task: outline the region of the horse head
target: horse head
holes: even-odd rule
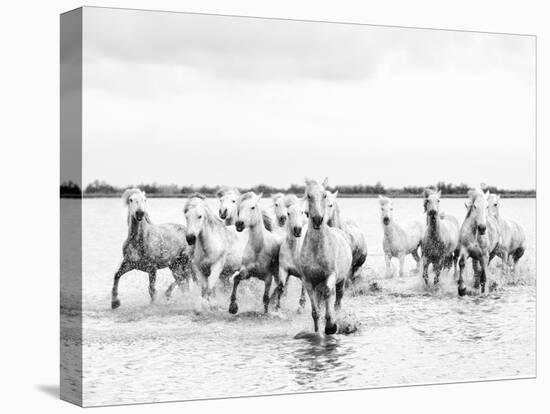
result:
[[[305,201],[300,200],[288,206],[288,227],[294,237],[301,237],[303,229],[306,225],[308,221],[308,217],[306,211],[307,207]]]
[[[220,188],[216,194],[219,200],[219,217],[223,220],[230,219],[234,217],[236,212],[236,208],[238,199],[240,195],[239,191],[237,189],[226,187]]]
[[[285,195],[281,193],[278,193],[271,196],[273,202],[274,212],[278,223],[280,227],[284,226],[288,217],[288,211],[287,206],[286,199]]]
[[[327,214],[327,192],[325,189],[328,183],[328,179],[324,180],[323,184],[319,184],[318,181],[306,179],[306,192],[307,208],[313,229],[319,230]]]
[[[433,222],[436,220],[439,215],[440,211],[440,205],[441,191],[439,190],[437,191],[429,189],[431,190],[425,190],[424,195],[424,209],[427,215],[429,220]]]
[[[337,199],[338,191],[332,192],[326,190],[326,198],[327,218],[328,216],[327,223],[330,226],[334,226],[337,218],[338,213],[337,208]]]
[[[256,195],[254,192],[248,192],[240,197],[237,204],[237,219],[235,223],[236,229],[238,232],[242,232],[246,228],[252,228],[261,223],[262,223],[263,217],[259,203],[263,194]]]
[[[484,235],[486,231],[487,227],[487,222],[488,202],[489,190],[485,193],[480,189],[473,189],[468,192],[469,198],[466,204],[468,211],[468,217],[472,220],[476,228],[480,235]]]
[[[498,217],[499,215],[499,210],[500,196],[496,194],[490,193],[487,198],[488,208],[488,212],[490,216],[494,217]]]
[[[146,196],[145,192],[137,188],[131,188],[133,189],[128,189],[122,194],[122,198],[127,206],[128,210],[129,216],[134,218],[138,221],[142,220],[146,213]]]
[[[379,195],[379,202],[381,210],[381,217],[383,225],[389,225],[391,221],[393,218],[393,204],[391,200],[385,196]]]
[[[203,228],[204,222],[208,213],[207,207],[205,203],[205,197],[199,194],[195,194],[190,196],[185,205],[184,209],[184,213],[187,225],[186,230],[186,240],[189,245],[194,245]]]

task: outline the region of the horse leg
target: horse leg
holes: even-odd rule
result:
[[[278,310],[280,309],[280,302],[282,294],[283,294],[286,283],[287,283],[289,274],[284,266],[280,265],[278,272],[277,285],[275,288],[271,297],[271,300],[275,301],[275,309]]]
[[[418,253],[418,245],[411,253],[416,263],[416,271],[417,273],[420,272],[421,268],[421,261],[420,257]]]
[[[505,277],[509,277],[510,275],[509,256],[509,255],[508,251],[504,251],[502,255],[502,259],[503,271]]]
[[[303,310],[305,306],[306,300],[306,291],[305,284],[303,281],[303,279],[300,279],[302,285],[301,288],[301,293],[299,301],[299,305],[301,310]]]
[[[341,302],[344,294],[345,280],[341,280],[343,281],[336,283],[335,288],[336,291],[335,308],[336,311],[339,311],[341,307]]]
[[[389,278],[393,276],[393,274],[391,266],[391,254],[386,253],[385,255],[386,273],[386,277]]]
[[[121,276],[129,271],[130,271],[136,268],[128,261],[123,261],[114,276],[114,280],[112,290],[112,309],[117,309],[120,305],[120,301],[118,298],[118,288],[119,280]]]
[[[155,288],[156,282],[156,269],[152,269],[148,271],[149,275],[149,293],[151,298],[151,302],[152,304],[155,300],[156,292],[156,286]]]
[[[480,281],[482,270],[479,259],[472,259],[472,267],[474,271],[474,287],[475,289],[479,289],[480,285]]]
[[[511,256],[512,256],[512,260],[513,264],[512,271],[514,274],[515,276],[517,264],[520,258],[524,255],[525,249],[522,247],[520,247],[513,252]]]
[[[463,297],[466,293],[466,289],[463,278],[464,270],[465,270],[466,260],[465,254],[461,252],[458,261],[459,268],[458,287],[458,295]]]
[[[335,321],[335,304],[333,300],[334,293],[335,289],[335,284],[336,274],[331,274],[328,279],[325,286],[323,286],[322,291],[322,296],[325,303],[326,310],[325,311],[325,335],[331,335],[337,333],[337,325]]]
[[[399,257],[399,277],[402,278],[404,277],[404,269],[405,255],[403,254],[402,253]]]
[[[265,277],[264,281],[265,285],[264,290],[263,300],[264,308],[264,313],[268,314],[268,310],[270,299],[270,293],[273,277],[270,273]]]
[[[489,258],[488,254],[486,254],[481,257],[480,262],[482,270],[481,271],[480,284],[481,282],[481,293],[485,293],[485,289],[486,285],[488,270],[488,264]]]
[[[312,318],[314,323],[314,331],[318,333],[318,323],[319,315],[318,302],[315,289],[314,288],[310,282],[304,281],[305,286],[309,297],[310,299],[312,314]]]
[[[232,293],[230,299],[229,313],[234,314],[238,313],[237,294],[236,296],[238,286],[243,278],[243,275],[245,271],[245,269],[244,268],[239,271],[239,273],[234,277],[233,282],[233,286]]]
[[[429,282],[428,278],[428,274],[429,262],[427,258],[426,257],[422,257],[422,271],[423,279],[425,283],[426,286],[428,286]]]
[[[214,295],[214,290],[217,283],[220,277],[220,275],[223,269],[224,263],[222,260],[219,261],[211,265],[210,272],[210,274],[208,278],[207,283],[208,296]]]
[[[457,268],[457,264],[459,256],[459,251],[457,250],[455,250],[452,255],[453,267],[454,272],[453,275],[454,279],[457,280],[458,276]]]
[[[442,259],[444,260],[434,263],[433,266],[435,275],[434,278],[434,287],[438,285],[440,276],[442,269],[444,263],[446,259]]]

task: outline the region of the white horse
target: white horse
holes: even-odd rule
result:
[[[241,281],[254,277],[264,281],[265,285],[263,298],[264,312],[268,312],[271,285],[274,278],[277,285],[279,284],[278,277],[279,264],[278,259],[282,239],[279,234],[274,232],[270,218],[265,215],[260,206],[261,195],[257,195],[252,192],[247,192],[238,200],[236,228],[239,233],[248,228],[248,241],[244,250],[242,263],[239,271],[233,279],[233,287],[229,309],[230,313],[234,314],[238,312],[237,295],[237,288]]]
[[[513,221],[503,218],[500,213],[500,196],[495,194],[488,194],[488,207],[489,215],[495,219],[499,230],[500,238],[499,245],[496,251],[496,255],[502,259],[506,275],[510,275],[510,260],[512,263],[512,271],[515,271],[517,263],[524,253],[526,249],[526,239],[524,230],[519,224]]]
[[[219,200],[219,217],[224,221],[226,225],[234,225],[235,220],[236,216],[236,210],[237,202],[240,196],[240,193],[238,189],[229,187],[221,187],[216,194]]]
[[[404,264],[406,255],[411,254],[417,264],[417,271],[419,271],[421,262],[418,252],[421,245],[425,227],[421,222],[414,222],[405,226],[396,222],[393,216],[393,201],[384,196],[379,196],[379,200],[381,211],[381,220],[384,233],[383,240],[383,249],[385,257],[387,275],[389,278],[392,274],[391,261],[393,257],[399,258],[399,276],[404,277]]]
[[[338,190],[333,193],[327,190],[326,192],[327,208],[327,223],[329,227],[337,228],[343,231],[347,239],[352,251],[352,278],[355,277],[357,272],[365,262],[368,254],[367,244],[365,236],[358,226],[352,220],[342,220],[340,207],[337,201]]]
[[[337,324],[335,320],[335,311],[340,309],[346,280],[351,276],[352,268],[352,252],[347,238],[342,230],[328,226],[328,211],[327,192],[324,187],[327,180],[322,185],[313,180],[306,180],[306,198],[309,217],[308,227],[300,254],[300,270],[310,299],[315,332],[318,332],[319,307],[320,302],[324,301],[325,307],[325,334],[329,335],[337,332]]]
[[[234,226],[227,226],[209,208],[203,195],[195,194],[190,196],[184,207],[184,212],[187,223],[186,239],[188,244],[194,247],[192,259],[192,267],[201,287],[203,297],[209,298],[212,293],[217,282],[222,277],[229,277],[240,269],[244,247],[244,243],[237,233]]]
[[[290,275],[302,280],[302,278],[299,261],[305,233],[304,229],[307,229],[307,224],[308,220],[304,202],[296,197],[290,197],[285,200],[285,207],[288,220],[286,220],[286,231],[285,238],[281,246],[279,253],[279,277],[278,275],[279,284],[274,292],[276,296],[276,308],[280,308],[280,299]],[[302,282],[301,295],[299,301],[300,309],[304,308],[306,300],[306,295],[304,283]]]
[[[449,268],[454,265],[456,273],[456,262],[458,254],[459,226],[456,218],[440,211],[440,203],[441,191],[426,190],[424,193],[424,210],[426,214],[426,227],[421,244],[423,277],[424,281],[428,286],[428,267],[431,262],[435,274],[433,285],[438,285],[441,270],[445,267]]]
[[[286,222],[288,218],[288,207],[298,201],[298,199],[295,195],[291,194],[286,195],[282,193],[277,193],[273,195],[272,194],[271,198],[273,202],[273,207],[276,220],[279,227],[284,228]]]
[[[468,192],[468,201],[466,202],[467,214],[460,231],[459,247],[460,245],[458,292],[459,296],[466,294],[466,289],[463,278],[463,274],[467,258],[472,258],[472,264],[474,271],[474,288],[478,289],[481,284],[481,292],[484,293],[485,289],[489,262],[494,256],[498,247],[500,238],[498,225],[495,219],[488,215],[487,195],[480,189],[473,189]]]
[[[183,282],[189,281],[191,275],[189,255],[189,248],[185,239],[185,226],[179,224],[171,223],[156,225],[152,223],[146,208],[146,196],[144,192],[136,188],[125,190],[122,197],[128,209],[128,235],[123,245],[123,261],[114,276],[112,291],[112,310],[121,306],[118,297],[118,285],[121,276],[132,270],[139,270],[149,274],[149,292],[152,303],[155,299],[156,293],[155,285],[156,281],[156,271],[165,268],[170,269],[176,282],[170,286],[166,293],[168,298],[176,284],[183,288]]]

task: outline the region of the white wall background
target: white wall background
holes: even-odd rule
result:
[[[2,411],[72,412],[77,409],[51,396],[58,382],[58,300],[59,282],[58,204],[59,64],[59,13],[80,6],[80,1],[46,1],[4,2],[0,17],[2,46],[1,85],[1,133],[2,225],[0,235],[3,283],[0,318],[2,323],[0,356]],[[550,83],[544,73],[550,73],[550,29],[545,1],[525,1],[467,0],[447,2],[422,0],[388,0],[375,5],[366,1],[310,1],[196,0],[174,0],[90,1],[86,5],[95,5],[157,9],[399,25],[538,34],[539,87],[538,192],[539,229],[548,228],[548,181],[545,177],[549,169],[540,161],[548,158],[550,99]],[[451,413],[478,412],[516,413],[521,412],[542,412],[548,404],[547,391],[550,385],[548,303],[548,265],[539,261],[538,276],[539,301],[538,334],[539,379],[526,381],[513,381],[346,392],[322,394],[118,407],[117,412],[181,412],[185,410],[208,412],[282,412],[293,410],[328,412],[340,411]],[[548,235],[539,231],[538,251],[545,252],[548,247]]]

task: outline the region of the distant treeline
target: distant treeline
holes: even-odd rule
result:
[[[198,192],[213,197],[221,186],[193,186],[189,185],[179,186],[175,184],[164,185],[154,183],[133,185],[122,188],[114,186],[104,181],[96,180],[85,186],[83,197],[111,197],[120,196],[126,188],[136,187],[141,189],[149,195],[161,197],[183,197]],[[366,184],[330,186],[329,191],[338,190],[338,194],[344,196],[372,196],[381,194],[392,196],[415,197],[420,196],[426,187],[436,188],[441,191],[443,195],[452,196],[465,196],[471,187],[463,183],[457,185],[449,183],[441,182],[425,186],[408,186],[401,188],[384,187],[380,182],[373,185]],[[277,193],[293,193],[298,195],[304,194],[305,189],[304,185],[293,184],[289,187],[276,187],[262,184],[251,187],[240,187],[239,189],[242,193],[252,191],[266,195]],[[536,190],[511,190],[498,188],[487,184],[486,188],[503,196],[516,197],[536,197]],[[70,181],[62,183],[60,187],[61,197],[82,197],[82,192],[78,185]]]

